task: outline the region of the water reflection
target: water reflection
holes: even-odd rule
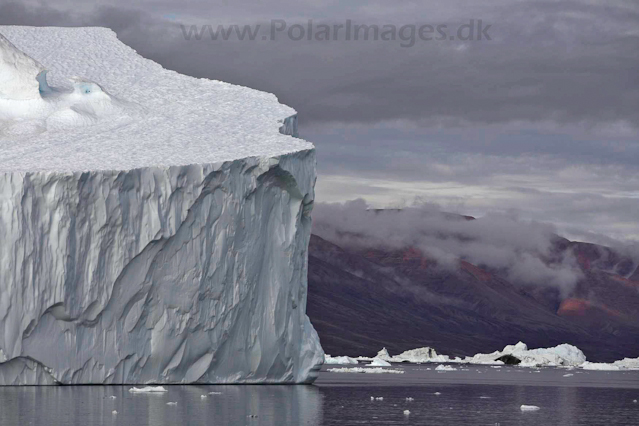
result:
[[[25,425],[43,426],[70,425],[74,426],[109,425],[144,425],[155,426],[188,424],[190,426],[218,424],[259,425],[322,425],[322,397],[317,387],[311,386],[166,386],[169,392],[162,394],[131,394],[128,390],[131,386],[63,386],[41,387],[0,387],[0,425]],[[167,405],[167,402],[177,402],[177,405]],[[111,414],[114,409],[118,414]]]

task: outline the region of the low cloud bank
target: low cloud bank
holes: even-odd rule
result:
[[[568,295],[582,275],[574,256],[571,251],[558,251],[554,243],[559,240],[554,227],[548,224],[522,220],[514,215],[493,213],[476,220],[463,216],[442,212],[436,204],[425,204],[399,209],[374,210],[370,208],[364,200],[359,199],[343,203],[318,203],[313,212],[313,233],[343,247],[356,248],[400,249],[412,247],[420,250],[428,257],[436,261],[439,267],[452,270],[458,269],[461,260],[495,271],[515,284],[524,285],[542,285],[557,288],[564,296]]]

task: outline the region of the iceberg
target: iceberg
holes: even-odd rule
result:
[[[435,371],[441,372],[452,371],[457,371],[457,368],[448,365],[440,364],[442,365],[438,365],[435,369]]]
[[[374,358],[370,364],[368,364],[368,366],[375,367],[390,367],[391,365],[391,363],[382,359],[378,358]]]
[[[540,407],[532,405],[521,405],[520,408],[521,411],[536,411],[540,410]]]
[[[446,355],[438,355],[434,348],[426,347],[418,348],[406,351],[398,355],[391,357],[392,362],[396,362],[423,363],[433,362],[438,363],[455,362],[455,360]]]
[[[394,369],[386,369],[379,367],[370,368],[356,367],[344,367],[340,368],[332,368],[327,370],[328,372],[337,373],[358,373],[381,374],[387,373],[394,374],[404,374],[404,370]]]
[[[162,386],[147,386],[145,387],[139,388],[133,387],[129,389],[130,394],[131,393],[163,393],[168,392],[168,390]]]
[[[522,342],[520,342],[515,345],[508,345],[502,351],[498,351],[488,354],[478,354],[472,357],[466,357],[462,362],[472,364],[505,364],[498,359],[512,359],[519,361],[518,365],[524,367],[555,366],[578,366],[582,364],[586,361],[586,357],[582,351],[576,347],[568,344],[563,344],[550,348],[528,349],[527,345]]]
[[[459,357],[451,358],[446,355],[439,355],[433,348],[427,347],[423,347],[405,351],[398,355],[391,356],[386,348],[382,348],[375,357],[368,357],[360,356],[354,359],[361,361],[372,361],[376,359],[397,363],[405,362],[418,364],[423,363],[438,363],[459,362],[463,361]]]
[[[383,360],[385,361],[389,361],[391,360],[391,356],[390,356],[388,351],[385,347],[383,348],[382,348],[374,358],[370,359],[370,361],[373,361],[375,359]]]
[[[326,353],[324,361],[324,364],[331,365],[339,365],[358,364],[358,361],[356,359],[346,356],[336,356],[334,357],[327,354]]]
[[[307,292],[307,255],[316,176],[314,146],[297,137],[297,112],[279,103],[274,95],[221,82],[180,75],[144,58],[118,40],[114,32],[105,28],[0,27],[0,259],[0,385],[231,383],[312,383],[325,359],[318,338],[305,312]]]
[[[624,358],[623,360],[619,360],[611,363],[601,363],[585,362],[578,367],[587,370],[615,371],[632,370],[639,370],[639,358]]]

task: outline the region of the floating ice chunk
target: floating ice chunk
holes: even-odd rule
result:
[[[408,362],[415,363],[438,362],[450,362],[452,361],[449,356],[443,355],[438,355],[434,348],[427,347],[423,347],[406,351],[396,356],[393,356],[391,360],[393,362]]]
[[[369,366],[384,367],[390,367],[391,365],[390,363],[382,359],[378,358],[374,358],[370,364],[369,365]]]
[[[457,368],[455,368],[451,366],[442,364],[436,367],[435,370],[440,372],[449,371],[457,371]]]
[[[435,392],[434,395],[438,395],[437,396],[441,395],[441,392]]]
[[[486,396],[481,396],[478,398],[483,399],[489,399],[492,397]]]
[[[614,371],[627,370],[639,370],[639,358],[625,358],[625,359],[613,362],[614,363],[599,363],[585,362],[578,367],[588,370]]]
[[[532,405],[521,405],[520,410],[523,411],[536,411],[540,410],[540,407]]]
[[[570,377],[574,376],[574,374],[564,374],[563,377]]]
[[[568,344],[564,344],[549,348],[529,349],[524,343],[520,342],[518,344],[506,346],[503,350],[487,354],[478,354],[472,357],[468,357],[464,359],[464,363],[481,364],[502,364],[496,359],[506,356],[520,361],[520,366],[524,367],[547,366],[577,366],[585,362],[586,358],[582,351],[574,346]]]
[[[117,397],[113,395],[108,397],[110,399],[116,399]]]
[[[208,395],[221,395],[222,393],[223,392],[219,392],[211,391],[213,392],[209,392]]]
[[[410,397],[405,398],[406,400],[407,401],[411,402],[409,401],[414,401],[414,398]]]
[[[379,351],[375,358],[378,358],[383,360],[390,361],[391,357],[388,352],[386,348],[385,347],[381,350]]]
[[[116,415],[119,413],[115,410],[113,410],[112,413],[112,415]]]
[[[584,363],[580,365],[580,368],[587,370],[610,371],[618,371],[621,369],[619,366],[612,363],[602,363],[584,362]]]
[[[403,414],[407,416],[410,415],[410,411],[408,410],[404,410]]]
[[[346,356],[336,356],[334,357],[329,355],[325,355],[325,359],[324,364],[332,365],[337,364],[347,364],[345,365],[352,364],[358,364],[358,361],[356,359]]]
[[[376,398],[372,396],[370,397],[371,401],[375,399]]]
[[[423,347],[402,352],[401,354],[395,356],[391,356],[386,348],[381,349],[376,356],[372,358],[360,356],[355,359],[362,361],[371,361],[377,358],[389,362],[396,362],[394,363],[406,362],[418,364],[430,362],[437,362],[441,363],[452,362],[462,363],[462,359],[457,357],[452,359],[446,355],[439,355],[433,348],[427,347]]]
[[[348,368],[347,366],[342,368],[336,368],[328,369],[327,372],[340,373],[371,373],[375,374],[376,373],[380,374],[383,373],[400,374],[404,374],[403,370],[390,369],[386,369],[379,367],[367,368],[357,367]]]
[[[145,387],[139,388],[133,387],[129,389],[129,392],[134,393],[162,393],[167,392],[169,391],[162,386],[147,386]]]
[[[376,397],[375,399],[379,401],[383,401],[385,399],[382,397]]]
[[[175,406],[179,403],[175,402],[167,402],[166,405],[173,406]]]
[[[203,395],[205,394],[201,395],[200,396],[201,399],[206,399],[207,397],[207,395]]]

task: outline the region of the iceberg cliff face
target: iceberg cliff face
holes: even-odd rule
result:
[[[124,120],[98,122],[63,132],[48,128],[45,119],[28,140],[12,134],[0,135],[0,300],[0,385],[18,384],[147,383],[312,383],[324,358],[317,334],[306,316],[307,254],[315,177],[315,156],[312,144],[287,136],[296,133],[295,113],[268,95],[223,83],[186,78],[144,60],[116,40],[113,34],[103,29],[0,28],[0,32],[47,67],[53,66],[36,54],[51,48],[47,43],[60,43],[84,60],[92,54],[79,40],[101,40],[105,53],[84,69],[94,80],[114,84],[127,75],[102,73],[109,61],[124,61],[132,69],[151,66],[149,79],[160,85],[178,85],[183,98],[174,99],[174,105],[152,93],[149,101],[136,90],[123,90],[139,107]],[[239,93],[251,102],[255,118],[245,108],[235,112],[236,122],[227,110],[215,117],[218,104],[234,103]],[[181,122],[164,123],[153,111],[164,111],[174,106]],[[201,135],[201,114],[209,113],[210,134]],[[79,61],[67,60],[58,70],[80,66]],[[245,142],[234,151],[227,145]],[[141,156],[143,146],[150,148],[147,156]]]

